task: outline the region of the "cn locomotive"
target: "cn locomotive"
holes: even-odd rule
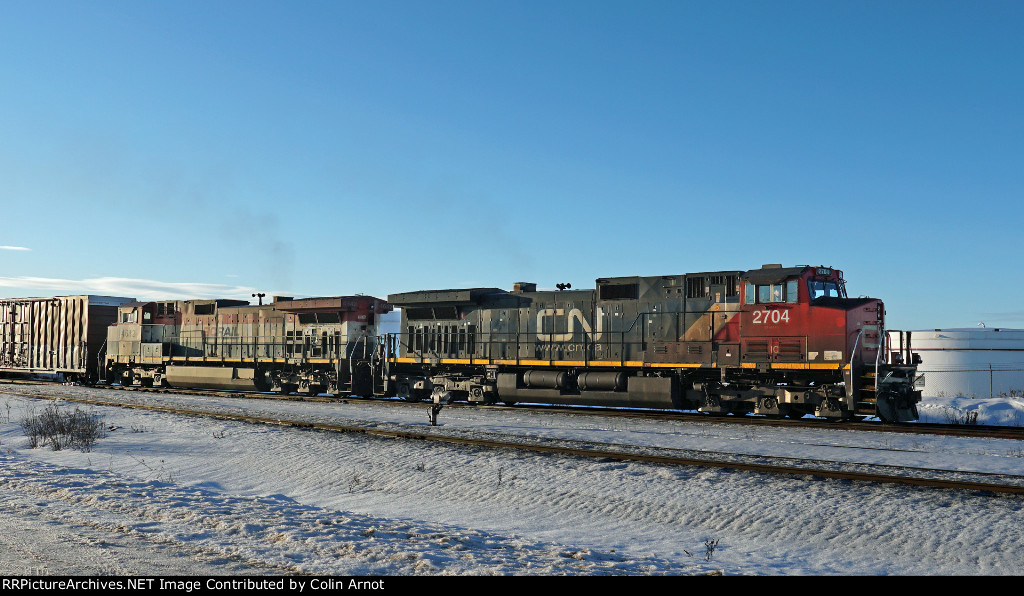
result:
[[[884,304],[876,298],[848,298],[842,271],[828,267],[766,265],[750,271],[723,271],[660,276],[601,278],[594,289],[539,291],[534,283],[516,283],[511,291],[483,288],[409,292],[388,296],[389,303],[402,309],[402,331],[385,338],[380,380],[385,393],[411,399],[463,399],[474,402],[521,402],[699,410],[703,412],[799,417],[809,414],[835,420],[876,416],[887,421],[916,421],[920,391],[915,390],[916,362],[908,344],[895,354],[885,352]]]

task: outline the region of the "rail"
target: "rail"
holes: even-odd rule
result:
[[[191,330],[172,335],[163,333],[163,325],[143,325],[140,339],[111,341],[107,351],[111,358],[134,356],[152,360],[167,358],[212,358],[242,360],[275,359],[314,359],[337,360],[350,358],[357,349],[361,355],[368,358],[373,349],[373,336],[346,337],[337,332],[332,334],[306,335],[299,333],[292,336],[272,336],[209,333],[204,330]],[[121,349],[121,344],[127,344],[127,349]]]
[[[574,366],[627,366],[669,364],[690,366],[713,365],[718,362],[715,343],[739,344],[741,352],[736,362],[781,363],[806,364],[806,344],[791,352],[749,351],[742,342],[720,342],[707,338],[676,342],[676,334],[667,339],[653,335],[641,316],[624,330],[576,333],[577,338],[573,340],[537,339],[537,333],[477,331],[474,326],[444,325],[419,327],[411,331],[384,334],[378,342],[384,347],[384,359],[410,358],[420,362],[439,363],[446,360],[466,364],[551,365]],[[673,344],[687,346],[678,352],[669,352]],[[847,362],[827,363],[837,369],[842,369]],[[639,334],[642,339],[633,339]]]

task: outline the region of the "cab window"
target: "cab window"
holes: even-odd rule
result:
[[[745,304],[755,304],[755,297],[757,303],[763,304],[768,303],[797,303],[798,299],[798,289],[799,285],[798,280],[794,279],[778,284],[773,284],[755,285],[749,282],[745,282]]]
[[[824,297],[845,298],[845,289],[836,282],[832,281],[808,280],[808,292],[811,300]]]

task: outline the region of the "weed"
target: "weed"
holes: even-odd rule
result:
[[[947,423],[951,424],[972,425],[976,425],[978,418],[978,411],[962,411],[951,408],[944,408],[944,415]]]
[[[500,487],[503,481],[504,467],[498,469],[497,486]],[[513,476],[507,479],[510,482],[516,480],[518,476]]]
[[[708,563],[712,560],[715,550],[717,547],[720,539],[713,539],[715,540],[707,539],[704,544],[706,549],[706,555],[705,559]]]
[[[20,424],[29,441],[30,449],[48,444],[54,451],[71,448],[89,452],[97,440],[105,435],[100,415],[76,408],[72,411],[62,410],[52,403],[39,414],[33,412],[21,420]]]
[[[140,465],[153,473],[154,476],[157,481],[172,483],[174,482],[174,476],[172,471],[166,469],[165,464],[165,460],[159,460],[159,466],[155,468],[146,463],[145,459],[136,457],[129,453],[128,455]]]
[[[362,473],[357,471],[352,473],[349,483],[349,493],[355,493],[362,485],[364,490],[369,490],[369,488],[371,481],[364,478]]]

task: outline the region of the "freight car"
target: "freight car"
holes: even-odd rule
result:
[[[296,299],[276,296],[271,304],[250,305],[247,301],[221,299],[211,300],[175,300],[123,303],[118,309],[118,320],[107,330],[106,379],[126,385],[167,386],[294,392],[313,395],[321,393],[372,395],[374,374],[370,367],[376,347],[377,317],[392,309],[386,302],[366,295]]]
[[[522,402],[700,410],[704,412],[798,417],[809,414],[836,420],[877,415],[887,421],[915,421],[920,394],[914,387],[916,367],[909,345],[898,363],[886,361],[883,302],[875,298],[848,298],[842,271],[828,267],[766,265],[750,271],[723,271],[647,277],[598,278],[595,289],[539,291],[534,283],[516,283],[511,292],[492,287],[412,292],[390,295],[387,301],[402,310],[402,330],[382,342],[382,393],[414,400],[442,396],[474,402]]]
[[[0,374],[31,375],[59,375],[69,381],[95,382],[99,378],[102,367],[102,356],[108,327],[116,318],[118,306],[133,301],[133,298],[89,295],[0,299]]]

